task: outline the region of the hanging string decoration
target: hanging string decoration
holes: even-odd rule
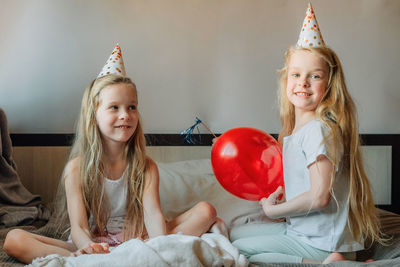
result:
[[[199,128],[199,124],[202,124],[216,139],[216,135],[209,129],[205,123],[201,121],[198,117],[196,117],[196,121],[195,124],[194,124],[185,130],[180,133],[180,135],[185,135],[184,139],[187,143],[192,144],[201,144],[202,140]],[[196,129],[197,131],[197,133],[193,133]]]

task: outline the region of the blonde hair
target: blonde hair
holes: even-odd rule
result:
[[[106,227],[110,214],[110,204],[105,192],[104,184],[105,168],[103,161],[102,162],[103,152],[101,134],[97,125],[96,118],[96,112],[99,105],[99,93],[107,86],[118,84],[124,84],[130,86],[136,92],[136,86],[129,78],[113,74],[109,74],[93,81],[86,89],[83,96],[76,134],[70,155],[68,160],[79,159],[80,176],[84,203],[88,215],[92,214],[95,224],[94,234],[106,235]],[[135,237],[142,237],[145,231],[142,199],[145,182],[145,174],[148,167],[148,159],[145,152],[145,139],[139,119],[135,132],[131,138],[126,142],[125,154],[127,163],[127,169],[125,173],[127,177],[126,185],[127,191],[126,213],[124,227],[124,240]],[[63,176],[65,179],[65,169]]]
[[[318,56],[324,60],[328,66],[329,70],[329,78],[325,94],[315,111],[316,117],[330,129],[330,134],[325,138],[324,142],[330,141],[333,148],[333,164],[335,169],[338,165],[336,161],[336,157],[342,145],[343,151],[343,157],[342,159],[345,169],[349,170],[348,174],[349,178],[349,214],[348,223],[352,232],[354,237],[358,240],[364,240],[368,239],[372,242],[376,241],[384,244],[386,241],[381,232],[377,209],[375,208],[369,182],[364,169],[361,151],[360,150],[360,140],[358,132],[356,109],[355,105],[345,83],[343,70],[340,62],[335,52],[331,49],[326,47],[310,48],[304,48],[290,47],[285,54],[285,66],[280,71],[279,93],[280,111],[280,117],[282,124],[282,128],[278,139],[281,144],[284,137],[291,134],[295,125],[295,118],[294,107],[287,97],[286,92],[288,73],[288,65],[292,54],[299,50],[308,51]],[[331,179],[331,191],[334,180],[334,174]]]

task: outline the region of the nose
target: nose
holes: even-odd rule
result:
[[[307,78],[303,77],[305,78],[299,78],[298,81],[298,86],[303,88],[307,88],[309,86],[309,82],[308,82]]]
[[[122,110],[119,115],[119,119],[122,120],[129,120],[130,116],[129,118],[129,114],[126,110]]]

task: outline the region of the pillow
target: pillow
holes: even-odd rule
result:
[[[217,211],[217,216],[224,220],[228,228],[234,220],[236,221],[240,218],[246,217],[250,214],[260,214],[261,208],[257,201],[249,201],[236,197],[225,190],[216,179],[212,170],[210,158],[201,160],[192,160],[169,163],[157,163],[159,171],[160,179],[159,190],[162,209],[167,220],[170,220],[192,207],[200,201],[206,201],[213,205]]]

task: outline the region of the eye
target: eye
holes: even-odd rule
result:
[[[109,109],[114,110],[118,110],[118,106],[114,105],[109,107],[111,108]]]
[[[291,76],[296,78],[300,77],[300,74],[296,73],[292,73]]]
[[[136,110],[136,105],[130,105],[129,108],[129,110]]]
[[[322,77],[320,76],[315,74],[311,76],[313,80],[314,79],[319,79]]]

